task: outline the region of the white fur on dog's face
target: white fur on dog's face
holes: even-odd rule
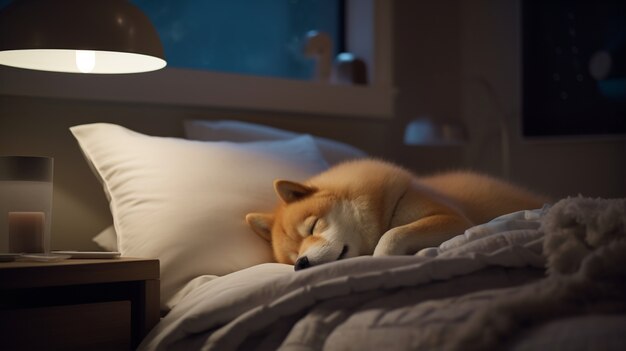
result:
[[[360,232],[359,213],[357,206],[351,202],[343,200],[336,201],[338,202],[333,202],[328,211],[319,217],[311,216],[303,223],[305,236],[300,244],[296,260],[301,257],[307,257],[309,262],[312,266],[349,257],[354,257],[360,255],[364,244],[361,240]],[[309,232],[307,227],[312,228]]]
[[[380,215],[378,209],[373,207],[377,202],[363,197],[327,191],[288,181],[276,181],[275,186],[277,193],[282,201],[274,213],[251,213],[246,216],[246,220],[256,233],[271,242],[276,260],[281,263],[295,264],[300,258],[306,257],[308,267],[345,258],[373,253],[377,240],[380,236]]]

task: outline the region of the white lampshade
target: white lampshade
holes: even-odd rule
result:
[[[125,0],[15,0],[0,12],[0,64],[27,69],[76,73],[132,73],[152,71],[165,67],[164,53],[158,34],[145,14],[137,7]]]

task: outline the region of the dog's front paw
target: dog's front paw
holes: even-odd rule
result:
[[[385,256],[389,256],[388,249],[379,243],[375,248],[373,255],[375,257]]]
[[[387,235],[392,233],[387,233],[382,236],[375,248],[373,255],[375,257],[397,255],[404,255],[406,250],[403,246],[398,243],[397,237],[393,235]]]

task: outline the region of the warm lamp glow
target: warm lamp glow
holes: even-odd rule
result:
[[[93,71],[96,64],[96,55],[94,51],[90,50],[75,50],[76,60],[76,65],[79,71],[83,73],[90,73]]]
[[[73,73],[98,73],[102,74],[113,73],[132,73],[145,72],[157,70],[166,66],[165,60],[152,56],[130,53],[125,53],[106,51],[96,51],[90,50],[93,54],[93,62],[96,64],[91,68],[90,72],[85,72],[79,68],[78,57],[78,52],[83,50],[41,49],[31,49],[27,50],[20,50],[0,51],[0,63],[9,66],[28,69]]]
[[[95,1],[73,0],[21,0],[10,3],[0,13],[0,64],[14,67],[58,72],[107,74],[114,73],[133,73],[157,70],[166,66],[162,46],[156,31],[145,14],[138,8],[126,0],[101,0]]]

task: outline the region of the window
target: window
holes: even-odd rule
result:
[[[532,137],[626,135],[626,1],[601,0],[590,2],[582,1],[552,0],[548,1],[523,1],[523,69],[524,73],[523,92],[523,136]]]
[[[311,31],[326,32],[332,40],[334,56],[343,50],[343,0],[268,0],[260,1],[238,0],[132,0],[151,20],[159,33],[165,52],[169,67],[186,68],[235,73],[310,80],[315,73],[314,60],[304,55],[304,49],[307,33]]]

